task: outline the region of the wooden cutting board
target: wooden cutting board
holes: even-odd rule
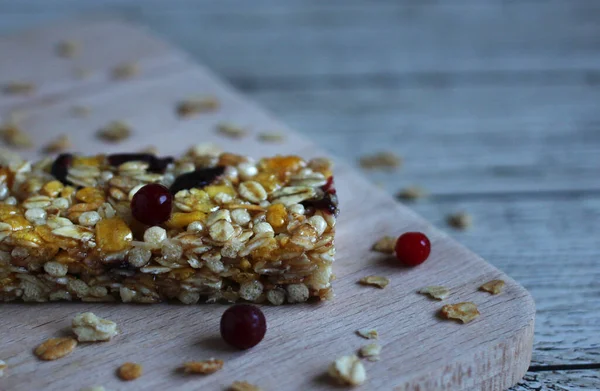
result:
[[[260,345],[244,353],[227,347],[219,338],[219,319],[226,305],[140,305],[73,303],[25,304],[0,304],[0,358],[9,364],[0,382],[0,390],[78,390],[84,386],[103,385],[108,390],[222,390],[235,380],[246,380],[268,390],[327,390],[336,388],[324,374],[329,363],[339,356],[355,353],[366,341],[353,333],[360,328],[378,329],[383,351],[379,362],[365,362],[368,380],[360,390],[502,390],[518,382],[530,363],[535,312],[532,298],[524,288],[378,189],[345,163],[337,161],[335,174],[342,211],[338,223],[335,298],[332,302],[277,307],[263,306],[268,322],[268,333]],[[69,134],[76,151],[85,153],[135,151],[149,145],[157,146],[162,154],[178,154],[197,142],[213,142],[228,150],[258,157],[291,152],[308,157],[328,155],[315,141],[306,140],[230,88],[210,72],[140,28],[111,20],[87,20],[72,22],[0,39],[0,82],[23,81],[35,83],[38,91],[28,96],[0,95],[0,113],[5,119],[10,112],[20,111],[22,128],[34,137],[36,148],[25,152],[26,157],[39,158],[39,148],[60,134]],[[108,343],[82,344],[70,355],[54,362],[40,362],[31,351],[46,338],[68,334],[72,316],[87,310],[117,322],[122,333]],[[432,241],[431,259],[417,268],[403,268],[385,256],[369,251],[372,244],[384,234],[396,235],[409,230],[424,231]],[[181,120],[175,113],[176,101],[195,95],[216,96],[222,104],[219,111]],[[466,325],[441,319],[436,315],[443,304],[470,301],[477,303],[482,316]],[[182,362],[213,357],[225,360],[224,370],[209,376],[185,376],[175,371]],[[108,144],[94,137],[97,130],[112,120],[125,120],[133,129],[133,137],[119,144]],[[145,375],[131,383],[121,382],[115,375],[116,368],[127,360],[143,364]],[[216,124],[226,121],[248,128],[249,136],[239,140],[226,139],[214,132]],[[118,64],[135,60],[141,71],[135,78],[113,81],[109,71]],[[443,285],[452,289],[452,295],[442,303],[415,292],[426,285]],[[54,47],[60,40],[77,40],[81,46],[80,54],[72,59],[59,58]],[[357,285],[357,281],[367,275],[388,275],[391,284],[384,290]],[[497,297],[477,290],[482,283],[498,278],[506,281],[505,291]],[[279,144],[258,141],[257,134],[263,131],[285,132],[286,140]],[[90,107],[91,112],[85,119],[71,115],[74,105]],[[92,72],[86,79],[77,76],[82,69]]]

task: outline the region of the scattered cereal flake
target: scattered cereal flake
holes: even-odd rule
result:
[[[81,389],[80,391],[108,391],[102,386],[93,386],[89,387],[86,387]]]
[[[212,358],[207,360],[187,362],[183,364],[183,369],[184,373],[189,374],[212,374],[223,368],[224,362],[221,360]]]
[[[354,386],[363,384],[366,380],[366,372],[362,363],[356,355],[349,355],[347,356],[343,356],[335,360],[330,366],[328,372],[330,376],[341,384]]]
[[[260,391],[262,390],[258,387],[247,382],[243,381],[234,381],[229,388],[229,391]]]
[[[259,134],[258,133],[258,138],[260,141],[267,142],[280,142],[284,141],[285,137],[283,133],[277,132],[263,132]]]
[[[398,197],[401,199],[408,201],[412,201],[423,198],[427,196],[427,192],[423,189],[419,187],[415,186],[410,186],[403,189],[398,193]]]
[[[236,139],[244,137],[246,134],[246,130],[245,130],[240,127],[239,126],[228,123],[222,123],[218,125],[217,126],[217,130],[221,135]]]
[[[7,368],[7,364],[2,360],[0,360],[0,376],[1,378],[4,374],[4,370]]]
[[[372,250],[375,251],[384,253],[389,254],[393,254],[395,250],[395,246],[397,239],[397,237],[387,236],[385,236],[381,238],[372,246]]]
[[[63,357],[67,355],[72,352],[77,345],[77,341],[73,338],[69,337],[64,337],[60,338],[53,338],[49,339],[41,344],[36,348],[34,352],[40,359],[45,360],[55,360]]]
[[[43,148],[43,152],[48,153],[55,153],[64,151],[72,147],[69,137],[66,135],[60,135]]]
[[[142,375],[143,369],[141,365],[136,363],[128,362],[121,365],[118,369],[118,375],[122,380],[129,381],[134,380],[138,378]]]
[[[461,212],[452,214],[447,217],[447,224],[456,229],[463,230],[469,228],[472,224],[472,219],[471,215],[470,215],[465,212]]]
[[[58,56],[66,58],[71,58],[76,56],[79,51],[80,47],[79,43],[75,41],[71,40],[68,40],[60,42],[56,45],[56,52]]]
[[[90,312],[82,313],[75,316],[72,321],[72,330],[76,335],[79,342],[106,341],[110,340],[113,337],[118,334],[117,325],[115,322],[101,318]]]
[[[191,157],[208,156],[216,156],[220,155],[223,151],[218,145],[211,143],[201,143],[193,146],[187,151],[186,155]]]
[[[72,107],[71,107],[70,111],[73,116],[78,117],[86,117],[91,113],[91,109],[87,106],[77,105]]]
[[[375,286],[382,289],[386,287],[389,283],[390,282],[388,278],[380,276],[367,276],[359,280],[359,283],[363,285],[368,285]]]
[[[12,147],[19,148],[29,148],[33,145],[32,141],[30,137],[27,133],[23,132],[21,128],[15,123],[7,123],[0,126],[0,135],[3,139],[6,144]]]
[[[480,290],[488,292],[494,295],[500,294],[503,290],[505,283],[503,280],[493,280],[483,284],[480,288]]]
[[[419,293],[428,295],[433,298],[438,300],[442,300],[449,296],[450,292],[448,289],[442,286],[427,286],[419,290]]]
[[[358,334],[358,335],[366,339],[378,339],[378,334],[377,330],[373,329],[360,329],[355,332]]]
[[[135,62],[130,62],[124,63],[118,65],[113,68],[111,73],[113,78],[118,80],[121,79],[128,79],[133,77],[140,73],[140,69],[139,65]]]
[[[26,111],[16,109],[9,111],[9,112],[7,116],[7,122],[10,123],[16,123],[20,122],[26,118],[27,118],[28,114]]]
[[[220,104],[216,97],[210,96],[200,97],[190,98],[183,100],[177,104],[176,109],[177,114],[181,117],[186,117],[201,113],[210,112],[217,110],[219,108]]]
[[[104,128],[98,132],[98,137],[111,142],[119,142],[124,140],[130,137],[131,133],[131,129],[128,124],[122,121],[114,121],[110,123]]]
[[[4,85],[3,90],[4,93],[14,95],[22,94],[26,95],[35,92],[36,87],[33,83],[27,82],[11,82]]]
[[[144,153],[156,155],[158,154],[158,150],[157,147],[151,145],[139,150],[140,153]]]
[[[467,323],[473,320],[480,315],[476,305],[471,302],[460,302],[462,303],[444,305],[441,310],[441,315],[447,319],[454,319],[462,321],[463,323]]]
[[[366,169],[376,169],[380,168],[385,169],[393,169],[401,166],[402,160],[399,156],[392,152],[379,152],[372,155],[367,155],[360,158],[360,166]]]
[[[360,348],[359,353],[361,357],[365,358],[369,361],[379,361],[380,359],[380,355],[382,347],[378,344],[376,343],[372,343],[364,346]]]

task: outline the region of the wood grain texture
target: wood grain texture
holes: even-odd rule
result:
[[[128,385],[128,389],[189,389],[198,387],[216,389],[237,378],[256,382],[268,389],[331,389],[331,384],[322,376],[328,363],[339,355],[352,353],[365,342],[352,334],[359,327],[374,327],[379,330],[384,348],[381,362],[368,366],[369,388],[501,390],[517,382],[529,365],[533,332],[534,306],[530,295],[515,282],[371,185],[345,164],[339,162],[336,174],[343,213],[338,223],[336,300],[323,304],[265,308],[270,327],[268,337],[256,349],[242,353],[228,350],[218,338],[217,327],[223,306],[142,306],[78,304],[6,305],[0,323],[3,330],[2,353],[11,370],[1,383],[9,389],[65,389],[77,379],[90,384],[102,384],[111,390],[121,385],[114,375],[115,368],[124,361],[139,361],[147,368],[143,377]],[[196,141],[215,141],[226,145],[229,150],[259,156],[281,152],[315,156],[323,153],[318,147],[293,132],[219,82],[212,74],[190,64],[186,69],[154,75],[119,83],[96,83],[82,90],[75,80],[50,102],[33,98],[7,98],[2,107],[12,107],[14,99],[28,109],[29,115],[22,124],[40,144],[62,132],[72,133],[76,149],[87,153],[137,149],[149,143],[158,145],[163,153],[181,152]],[[124,332],[111,343],[80,346],[70,357],[55,362],[42,363],[34,359],[30,349],[45,338],[67,332],[73,314],[87,310],[116,321]],[[419,268],[405,269],[369,251],[371,244],[383,234],[397,234],[408,230],[424,230],[432,240],[433,250],[429,261]],[[423,285],[442,284],[453,288],[452,301],[476,301],[483,315],[468,325],[444,321],[435,316],[441,305],[415,293]],[[289,139],[282,145],[263,145],[254,138],[238,141],[223,140],[214,132],[215,124],[225,120],[247,126],[253,134],[262,129],[284,129]],[[175,101],[192,94],[215,94],[224,105],[218,113],[184,121],[175,117]],[[226,359],[225,370],[209,377],[191,380],[174,371],[184,361],[214,356]],[[113,119],[121,119],[133,125],[134,137],[117,146],[107,145],[94,138],[96,128]],[[355,281],[368,274],[390,275],[393,283],[384,291],[358,286]],[[496,277],[507,281],[505,292],[497,297],[476,290],[481,284]],[[64,114],[75,103],[89,105],[94,110],[88,121],[78,122]],[[33,39],[27,44],[33,56],[52,56],[48,42]],[[59,36],[68,32],[87,40],[90,29],[74,30],[72,26],[60,26],[43,34]],[[178,53],[165,51],[163,55],[176,57],[157,61],[161,63],[185,64]],[[115,24],[106,25],[106,37],[113,37]],[[125,45],[128,36],[115,36],[118,46]],[[269,370],[274,362],[279,363],[276,371]],[[105,57],[113,55],[107,45]]]
[[[566,390],[570,391],[589,390],[597,389],[600,379],[600,373],[596,370],[583,370],[579,371],[563,371],[540,373],[535,373],[527,374],[519,384],[511,389],[511,391],[562,391]]]

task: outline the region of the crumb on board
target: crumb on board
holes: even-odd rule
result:
[[[134,77],[140,73],[140,68],[138,63],[134,62],[127,62],[118,65],[113,68],[111,72],[112,78],[118,80],[128,79]]]
[[[460,230],[464,230],[472,226],[472,216],[465,212],[459,212],[457,213],[451,214],[447,217],[447,221],[448,225],[456,229]]]
[[[131,381],[136,379],[140,377],[143,373],[143,369],[140,364],[129,362],[122,364],[118,369],[118,375],[122,380],[127,381]]]
[[[463,323],[467,323],[470,322],[479,316],[480,314],[475,303],[469,302],[460,302],[462,303],[444,305],[441,310],[441,316],[447,319],[459,320]]]
[[[380,252],[387,254],[393,254],[395,250],[395,245],[398,237],[386,236],[382,236],[377,242],[372,245],[372,251]]]
[[[330,376],[340,384],[355,386],[363,384],[366,380],[366,371],[362,363],[356,355],[341,356],[333,362],[329,367],[328,372]]]
[[[261,389],[257,386],[251,384],[245,381],[234,381],[230,386],[227,391],[261,391]]]
[[[368,329],[364,328],[366,329],[360,329],[356,331],[357,334],[362,337],[366,339],[378,339],[378,334],[377,330],[373,329]]]
[[[419,290],[419,293],[423,294],[428,295],[432,298],[439,300],[442,300],[448,297],[450,293],[449,289],[445,287],[441,286],[427,286]]]
[[[43,153],[56,153],[64,151],[72,147],[72,145],[68,136],[63,134],[64,135],[60,135],[49,143],[43,148]]]
[[[407,201],[412,201],[423,198],[427,196],[427,192],[422,188],[417,186],[410,186],[405,188],[398,192],[397,196],[401,199]]]
[[[30,136],[22,130],[18,124],[14,122],[6,122],[0,126],[0,135],[5,143],[9,146],[17,148],[29,148],[33,146],[33,143]]]
[[[101,318],[90,312],[82,313],[75,316],[72,321],[72,330],[77,337],[78,341],[81,342],[107,341],[118,334],[116,322]]]
[[[10,82],[4,85],[2,89],[5,94],[12,95],[26,95],[31,94],[35,92],[36,88],[34,84],[30,82],[14,81],[15,82]]]
[[[131,129],[129,125],[122,121],[113,121],[103,128],[98,131],[98,137],[106,141],[113,142],[119,142],[125,140],[130,137],[131,133]]]
[[[379,361],[382,348],[379,344],[375,343],[371,343],[360,347],[359,352],[360,357],[367,359],[369,361]]]
[[[285,138],[284,134],[280,132],[262,132],[257,135],[259,136],[258,137],[259,141],[266,142],[282,142],[286,139]]]
[[[79,52],[80,46],[78,42],[73,40],[66,40],[59,42],[56,46],[56,54],[61,57],[66,58],[72,58],[76,56]]]
[[[380,276],[368,276],[360,279],[359,282],[360,284],[365,285],[373,286],[377,287],[381,289],[385,288],[389,283],[390,282],[388,278]]]
[[[81,67],[76,67],[73,69],[73,73],[76,79],[83,80],[89,78],[92,74],[93,72],[89,69]]]
[[[187,374],[201,374],[205,375],[214,373],[222,369],[224,364],[223,360],[222,360],[212,358],[207,360],[187,362],[183,364],[183,372]]]
[[[0,360],[0,376],[1,378],[4,374],[4,370],[6,370],[7,366],[6,362],[2,360]]]
[[[365,169],[394,169],[399,167],[402,163],[402,159],[395,153],[386,151],[382,151],[369,155],[362,156],[359,160],[360,166]]]
[[[505,283],[503,280],[492,280],[480,286],[480,290],[488,292],[494,295],[500,294],[503,290]]]
[[[245,137],[247,133],[245,129],[236,125],[229,123],[221,123],[217,125],[217,132],[222,135],[231,138],[237,139]]]
[[[86,387],[81,389],[80,391],[108,391],[102,386],[93,386],[89,387]]]
[[[67,355],[73,351],[77,345],[77,341],[73,338],[69,337],[64,337],[60,338],[51,338],[47,340],[35,348],[34,352],[37,357],[43,360],[49,361],[58,359],[63,357]]]
[[[194,97],[185,99],[181,101],[177,104],[176,109],[177,114],[181,117],[187,117],[198,114],[203,113],[215,111],[219,108],[220,104],[217,98],[212,96],[207,96],[203,97]]]

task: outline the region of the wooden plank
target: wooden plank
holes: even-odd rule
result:
[[[400,4],[385,2],[373,7],[370,1],[349,6],[325,5],[316,2],[294,6],[278,5],[267,1],[263,6],[245,5],[241,2],[217,3],[155,2],[142,6],[132,0],[95,2],[53,1],[35,4],[9,1],[0,10],[0,25],[14,26],[27,23],[30,18],[43,18],[44,12],[50,15],[112,11],[123,14],[156,30],[229,78],[249,78],[277,76],[391,74],[411,72],[459,72],[526,69],[535,70],[557,69],[562,70],[597,69],[600,26],[596,21],[600,12],[600,3],[588,0],[552,1],[542,6],[535,2],[476,2],[455,4],[419,2]]]
[[[597,168],[600,164],[600,118],[596,103],[600,98],[598,88],[582,84],[576,85],[465,87],[388,89],[368,88],[354,90],[336,89],[256,92],[251,96],[282,116],[284,120],[308,136],[316,138],[333,153],[356,163],[360,155],[392,149],[404,157],[405,162],[403,170],[388,172],[369,172],[369,177],[393,193],[403,186],[418,184],[435,194],[445,194],[569,190],[598,190]]]
[[[600,199],[594,197],[556,198],[543,200],[537,199],[441,200],[433,200],[411,204],[413,209],[437,226],[444,227],[446,215],[459,211],[467,211],[473,218],[473,228],[463,232],[447,229],[454,238],[472,248],[497,267],[514,278],[530,291],[536,303],[535,341],[532,361],[533,365],[559,365],[600,363],[600,336],[598,329],[600,322],[600,303],[595,299],[599,294],[600,266],[596,260],[600,254],[600,244],[591,232],[596,232],[600,226]]]
[[[370,388],[469,389],[500,390],[516,383],[528,367],[531,351],[534,311],[530,295],[515,282],[368,183],[345,164],[340,163],[336,170],[341,207],[346,210],[339,220],[337,237],[336,300],[319,306],[309,305],[263,308],[269,321],[269,335],[256,349],[242,353],[225,348],[216,334],[223,306],[137,306],[83,303],[79,304],[7,305],[0,320],[3,357],[11,369],[1,384],[10,389],[63,389],[77,383],[82,385],[102,383],[110,390],[122,386],[112,375],[118,363],[138,360],[147,368],[144,377],[128,385],[128,389],[219,389],[238,377],[260,384],[267,389],[336,389],[322,376],[328,364],[337,356],[354,352],[363,342],[352,333],[358,328],[371,326],[379,329],[384,346],[383,361],[368,367]],[[165,153],[181,152],[195,141],[221,141],[229,150],[256,156],[278,153],[296,153],[312,157],[323,153],[316,145],[297,135],[257,107],[224,86],[210,73],[191,65],[189,71],[80,90],[77,80],[52,102],[40,102],[33,98],[28,100],[30,115],[23,124],[39,144],[65,131],[72,134],[77,149],[88,153],[137,149],[149,143],[158,144]],[[124,333],[111,343],[82,346],[67,358],[54,362],[35,362],[30,349],[47,337],[64,332],[74,313],[91,310],[118,323]],[[431,258],[419,268],[403,269],[368,250],[372,243],[384,233],[397,234],[408,230],[425,231],[433,242]],[[441,320],[435,314],[442,305],[417,294],[416,289],[435,283],[451,286],[455,301],[475,301],[484,315],[466,326]],[[283,129],[288,140],[279,146],[268,146],[251,137],[237,142],[218,138],[214,130],[215,123],[228,120],[247,125],[253,134],[262,129]],[[192,93],[215,94],[223,104],[219,112],[183,121],[174,116],[174,106],[177,100]],[[228,364],[217,374],[193,381],[173,371],[184,361],[213,356],[223,358]],[[132,138],[116,146],[110,146],[94,138],[96,127],[116,118],[128,121],[135,131]],[[393,283],[383,291],[358,286],[356,280],[368,274],[390,275]],[[94,111],[88,123],[67,117],[65,109],[76,103],[88,104]],[[505,292],[497,297],[476,290],[482,283],[493,278],[506,279]],[[50,55],[46,46],[31,40],[30,51]],[[116,45],[125,45],[126,37],[115,35]],[[278,369],[265,376],[264,368],[271,368],[275,361]]]

